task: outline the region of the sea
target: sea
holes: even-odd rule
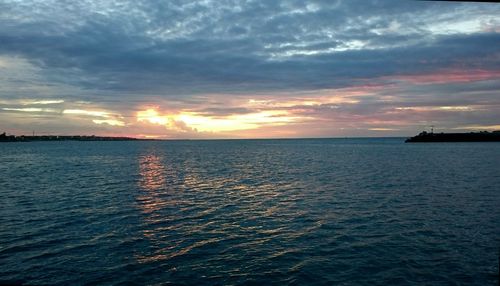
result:
[[[0,144],[0,284],[29,285],[498,285],[500,238],[500,143],[404,143],[404,138],[360,138],[355,139],[239,140],[206,140],[97,142],[16,142]]]

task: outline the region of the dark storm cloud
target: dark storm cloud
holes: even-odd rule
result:
[[[167,94],[217,92],[251,92],[279,90],[310,90],[347,86],[357,81],[399,74],[416,74],[456,65],[487,69],[499,69],[498,50],[500,34],[494,32],[441,34],[431,35],[428,29],[434,19],[445,21],[466,15],[463,4],[425,3],[410,1],[310,1],[305,4],[301,1],[170,1],[166,2],[148,1],[83,2],[57,1],[31,4],[26,1],[21,3],[11,2],[1,3],[0,30],[0,53],[5,56],[19,56],[44,69],[50,81],[74,85],[82,88],[146,94]],[[476,5],[472,11],[478,10],[480,6]]]

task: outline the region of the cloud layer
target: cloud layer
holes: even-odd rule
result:
[[[500,126],[495,116],[500,110],[500,19],[500,5],[413,1],[159,1],[89,1],[0,1],[0,107],[1,127],[12,132],[29,130],[33,124],[41,124],[46,131],[67,133],[74,129],[107,134],[137,134],[148,121],[138,120],[137,113],[151,109],[169,118],[167,126],[149,126],[147,131],[158,136],[178,137],[265,137],[406,135],[429,124],[437,124],[444,129]],[[188,125],[187,115],[218,125],[238,117],[253,128],[229,130]],[[262,113],[274,114],[267,125],[256,119]],[[56,100],[43,109],[35,106],[37,100]],[[97,113],[113,114],[108,117],[94,118]],[[88,113],[68,113],[67,110],[84,110]],[[65,116],[73,120],[61,122]]]

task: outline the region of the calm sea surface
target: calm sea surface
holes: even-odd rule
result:
[[[0,144],[0,283],[12,282],[41,285],[124,284],[151,285],[167,284],[212,285],[252,284],[271,285],[496,285],[500,242],[500,143],[444,143],[404,144],[402,139],[326,139],[322,140],[256,140],[144,142],[41,142]]]

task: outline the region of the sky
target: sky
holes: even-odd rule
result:
[[[436,132],[458,132],[500,129],[500,4],[385,0],[347,0],[302,1],[232,0],[109,1],[0,0],[0,131],[18,135],[25,134],[132,136],[143,138],[188,139],[220,138],[372,137],[410,136],[434,126]]]

